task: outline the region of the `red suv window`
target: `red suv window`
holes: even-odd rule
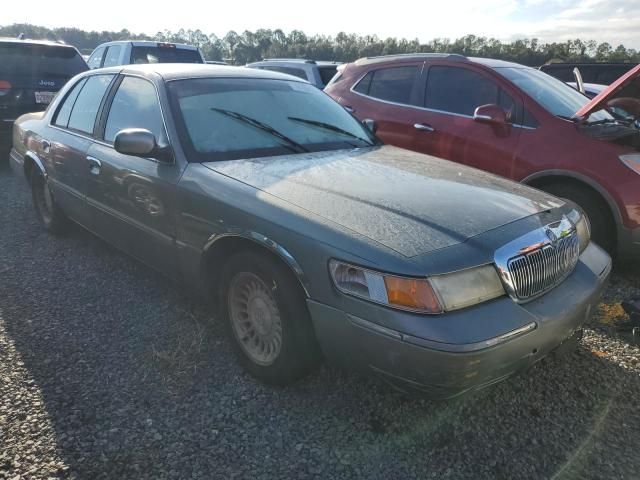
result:
[[[396,103],[407,104],[411,104],[411,95],[418,71],[418,66],[402,66],[400,67],[384,68],[370,72],[355,86],[354,91],[379,99]]]

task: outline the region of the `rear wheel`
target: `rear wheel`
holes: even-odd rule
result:
[[[251,374],[266,383],[281,385],[292,383],[311,371],[319,364],[320,354],[302,290],[290,273],[276,260],[267,255],[263,255],[253,252],[241,252],[231,257],[225,264],[220,285],[220,301],[234,348],[241,365]]]
[[[63,232],[66,228],[68,224],[67,218],[56,202],[51,192],[48,184],[41,170],[33,167],[30,180],[32,192],[32,197],[37,216],[40,222],[45,228],[49,232],[56,234]]]
[[[595,193],[584,187],[572,184],[555,183],[542,186],[541,189],[561,198],[565,198],[572,201],[581,207],[587,216],[589,220],[591,228],[591,239],[612,255],[615,253],[616,241],[616,230],[615,223],[611,215],[609,207],[604,200]]]

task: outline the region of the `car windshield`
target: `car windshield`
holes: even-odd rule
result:
[[[186,146],[191,161],[209,161],[264,157],[296,153],[371,146],[378,143],[366,128],[323,92],[306,83],[282,80],[225,78],[202,78],[171,81],[168,85],[174,114],[179,128],[185,132]]]
[[[62,77],[69,78],[81,72],[86,71],[88,67],[76,49],[71,47],[33,44],[5,43],[0,45],[0,72],[9,73],[16,76],[33,76]]]
[[[563,82],[539,70],[527,68],[503,67],[495,70],[509,80],[531,97],[550,113],[561,118],[571,119],[578,110],[588,103],[590,99]],[[604,110],[600,110],[591,114],[589,118],[590,122],[614,121],[614,117]]]

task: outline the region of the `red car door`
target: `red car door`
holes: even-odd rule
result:
[[[396,63],[392,66],[384,66],[371,70],[358,81],[350,91],[346,92],[339,100],[342,105],[360,120],[369,119],[375,120],[377,128],[377,134],[385,143],[409,149],[415,149],[416,131],[413,127],[419,116],[422,97],[420,90],[421,78],[424,62],[418,62]]]
[[[412,149],[485,170],[500,175],[512,178],[516,169],[518,140],[521,129],[518,124],[522,116],[522,102],[518,97],[499,86],[497,81],[485,72],[466,65],[428,64],[425,71],[426,89],[423,106],[412,125],[416,132],[420,132]],[[474,113],[477,107],[490,104],[499,106],[504,110],[507,123],[501,127],[481,122],[474,118]]]

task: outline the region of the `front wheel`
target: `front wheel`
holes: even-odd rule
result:
[[[68,224],[67,218],[55,200],[51,192],[48,184],[42,172],[37,168],[33,168],[30,179],[33,203],[35,208],[38,219],[47,231],[56,234],[63,232],[66,228]]]
[[[280,385],[292,383],[311,371],[319,364],[320,354],[302,290],[296,281],[283,265],[269,256],[251,252],[241,252],[230,258],[224,266],[220,290],[220,300],[237,356],[242,366],[251,374],[266,383]]]

